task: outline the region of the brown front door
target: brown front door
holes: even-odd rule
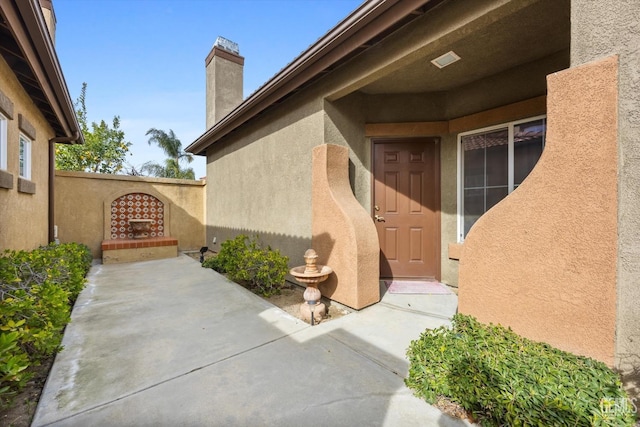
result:
[[[440,267],[440,201],[439,138],[408,138],[406,139],[390,139],[374,141],[374,219],[378,233],[381,250],[380,275],[384,278],[432,278],[439,279]]]

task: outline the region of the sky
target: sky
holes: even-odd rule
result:
[[[132,143],[127,163],[137,168],[147,161],[162,162],[166,157],[160,148],[148,144],[147,129],[156,128],[167,132],[172,129],[185,148],[205,132],[205,59],[219,35],[239,44],[241,56],[245,57],[243,90],[245,99],[359,6],[363,0],[53,0],[57,23],[56,34],[56,50],[72,100],[76,102],[83,82],[87,83],[86,104],[89,122],[104,120],[110,124],[114,116],[119,116],[127,140]],[[206,176],[206,157],[196,156],[191,165],[197,178]]]

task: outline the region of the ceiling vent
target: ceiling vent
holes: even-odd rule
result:
[[[461,59],[457,54],[452,51],[450,51],[436,58],[431,61],[434,65],[441,69],[451,64],[460,60]]]

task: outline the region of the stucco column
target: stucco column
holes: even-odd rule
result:
[[[617,106],[619,118],[617,128],[618,202],[617,287],[617,303],[615,361],[616,367],[626,374],[627,381],[635,381],[636,391],[640,389],[638,374],[640,369],[640,253],[640,148],[638,137],[640,133],[640,32],[640,2],[633,0],[606,2],[586,0],[571,0],[571,65],[575,66],[615,54],[619,57],[618,78],[618,99]]]
[[[318,286],[323,295],[355,309],[360,309],[380,301],[379,276],[379,247],[376,229],[370,216],[358,202],[352,192],[349,182],[349,152],[347,147],[329,144],[325,144],[313,148],[312,187],[312,246],[318,254],[318,264],[328,265],[335,272],[325,281]]]

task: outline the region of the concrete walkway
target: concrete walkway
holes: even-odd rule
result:
[[[456,310],[456,295],[385,295],[380,304],[313,327],[298,320],[187,256],[182,255],[174,259],[114,265],[97,265],[92,268],[87,286],[78,299],[63,341],[64,349],[58,354],[35,414],[33,426],[350,426],[461,426],[470,424],[449,417],[412,395],[403,382],[408,366],[405,356],[407,345],[425,329],[445,325]]]

